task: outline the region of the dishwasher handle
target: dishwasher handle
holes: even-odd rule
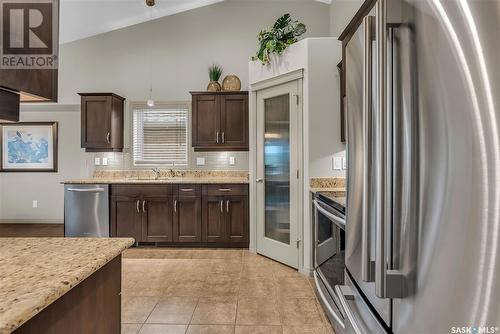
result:
[[[67,191],[76,192],[105,192],[105,189],[101,188],[67,188]]]

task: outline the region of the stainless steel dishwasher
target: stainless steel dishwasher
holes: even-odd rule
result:
[[[109,237],[110,228],[109,225],[109,185],[97,184],[88,185],[66,184],[64,198],[64,231],[65,237]]]

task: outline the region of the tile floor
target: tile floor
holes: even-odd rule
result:
[[[196,249],[154,249],[134,248],[126,251],[123,256],[122,334],[199,334],[323,334],[333,333],[324,313],[315,296],[311,280],[290,268],[261,256],[252,254],[246,250]]]

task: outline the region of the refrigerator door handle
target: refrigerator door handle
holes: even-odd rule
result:
[[[392,166],[389,162],[392,158],[392,135],[388,132],[393,130],[390,124],[392,120],[391,116],[388,111],[387,96],[387,72],[388,68],[387,63],[387,41],[388,37],[387,22],[387,0],[378,0],[376,6],[377,17],[376,24],[377,54],[378,69],[377,102],[377,119],[375,128],[376,134],[376,178],[377,182],[375,195],[376,207],[377,208],[375,220],[377,225],[376,236],[375,289],[376,295],[381,298],[404,298],[404,292],[405,278],[402,273],[396,270],[389,270],[388,266],[387,243],[391,241],[387,236],[392,219],[392,196],[391,192],[392,186]]]
[[[363,154],[364,154],[362,207],[363,207],[362,216],[362,231],[361,260],[362,264],[361,269],[361,277],[364,282],[374,282],[374,274],[375,262],[371,260],[370,251],[370,237],[372,232],[370,214],[370,197],[372,189],[371,184],[371,177],[373,153],[372,138],[372,122],[373,98],[372,94],[373,88],[372,82],[373,78],[372,73],[372,58],[373,52],[372,43],[375,38],[373,26],[375,18],[372,16],[368,16],[363,19],[364,35],[364,55],[363,78],[363,131],[364,145]]]

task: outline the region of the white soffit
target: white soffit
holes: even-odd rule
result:
[[[151,13],[144,0],[60,0],[60,44],[66,43],[122,28],[151,20]],[[224,0],[156,0],[156,4],[153,8],[153,19],[171,15],[197,8],[217,3]]]

